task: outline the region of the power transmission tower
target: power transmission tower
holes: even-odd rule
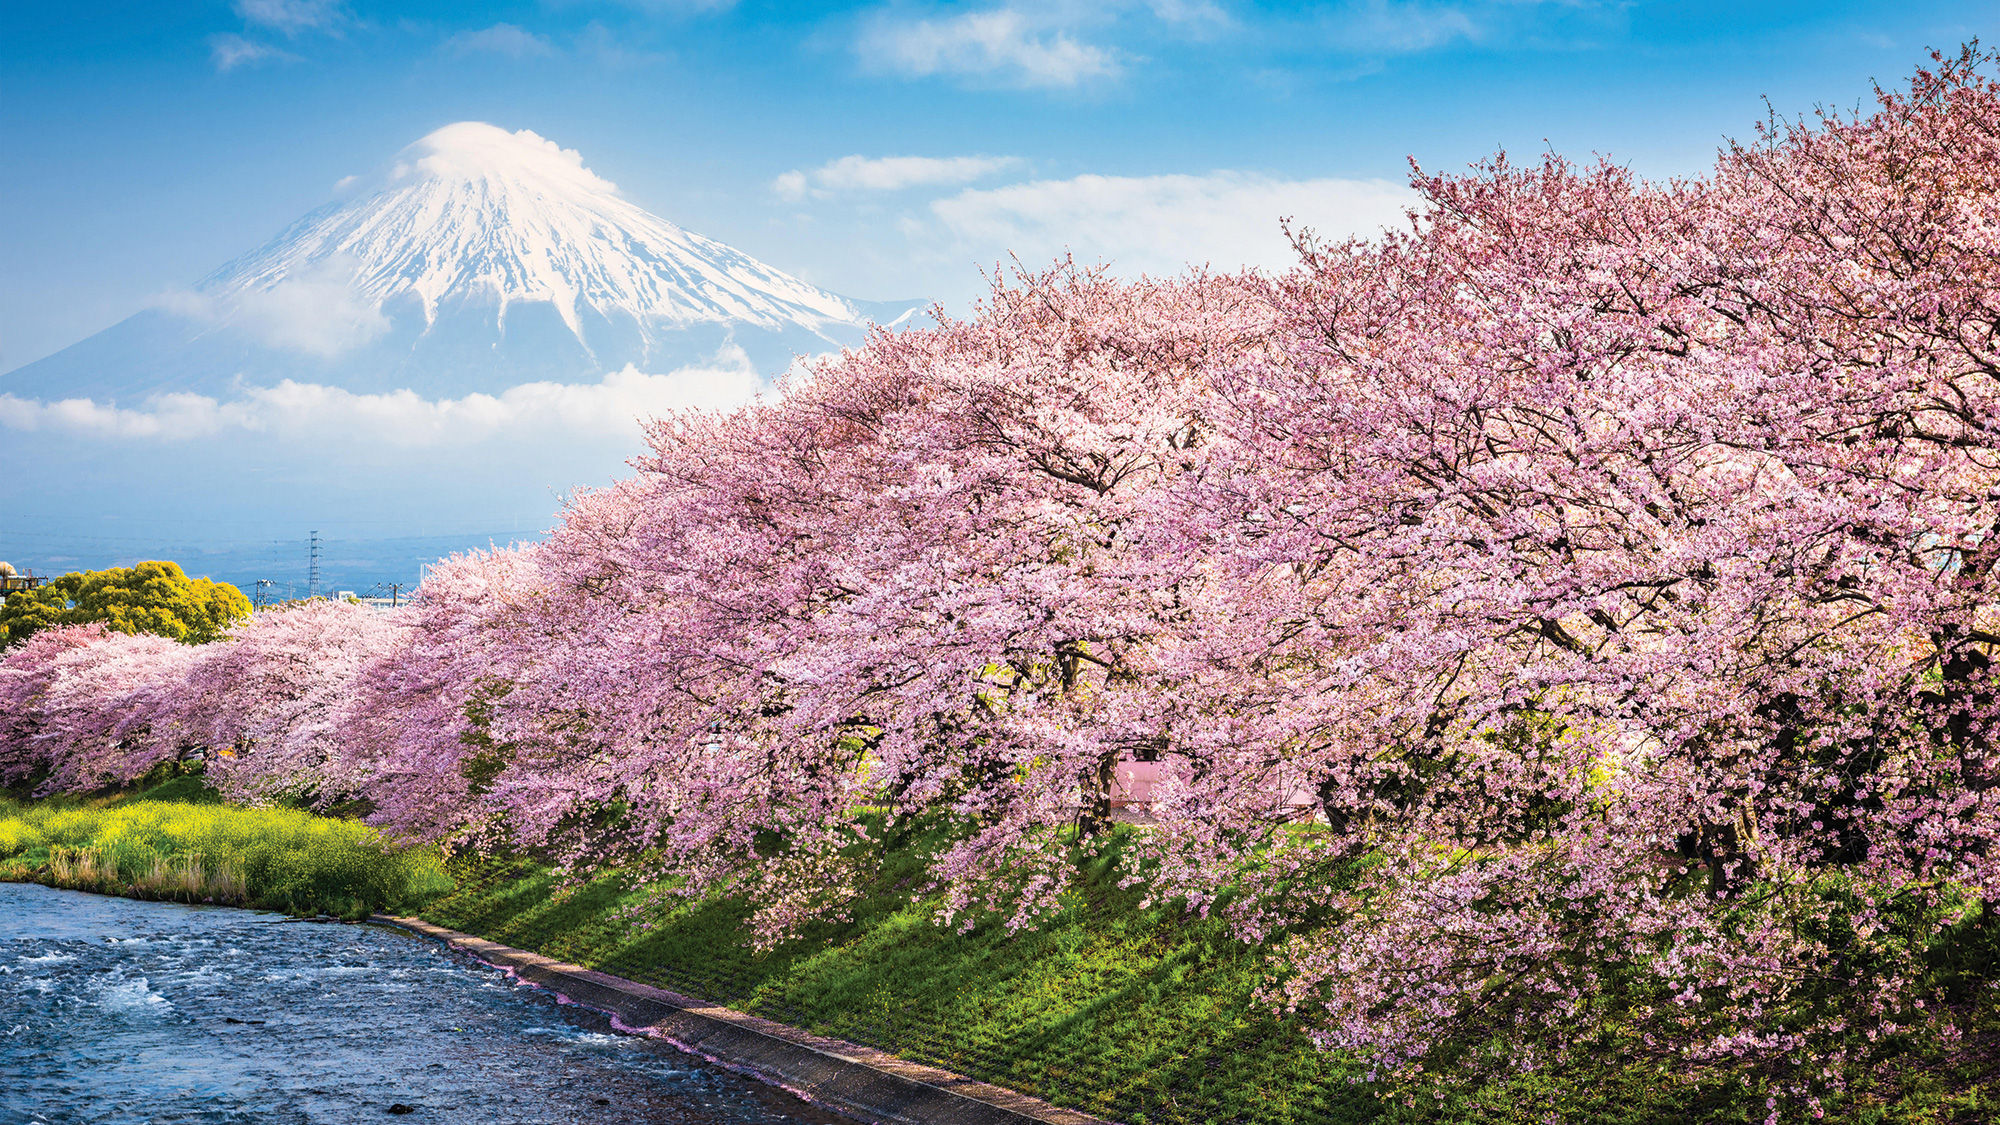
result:
[[[308,585],[307,597],[310,599],[317,596],[317,588],[319,580],[320,538],[317,530],[311,530],[310,535]]]

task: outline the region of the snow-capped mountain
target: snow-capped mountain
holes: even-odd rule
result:
[[[48,401],[76,397],[132,403],[166,392],[226,398],[244,386],[270,386],[286,378],[366,394],[408,389],[426,398],[493,393],[530,381],[585,382],[628,368],[657,374],[709,360],[728,345],[740,346],[760,371],[774,375],[795,356],[858,342],[870,321],[893,323],[917,309],[918,302],[868,303],[838,296],[649,213],[585,166],[580,155],[531,133],[469,121],[440,128],[406,149],[374,188],[308,215],[269,243],[116,326],[0,378],[0,394]]]

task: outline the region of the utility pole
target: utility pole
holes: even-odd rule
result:
[[[268,590],[273,584],[272,580],[266,579],[257,579],[255,583],[255,592],[253,604],[253,608],[258,609],[263,608],[269,595]]]
[[[319,579],[320,539],[317,529],[310,531],[308,586],[307,598],[310,599],[316,596]]]

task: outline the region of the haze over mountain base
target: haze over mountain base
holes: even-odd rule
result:
[[[623,462],[642,447],[636,424],[623,440],[596,435],[555,435],[527,446],[514,437],[495,437],[469,447],[373,448],[295,434],[236,435],[229,443],[102,440],[60,432],[10,433],[0,447],[0,480],[35,479],[37,487],[10,494],[0,529],[0,558],[42,574],[98,568],[154,558],[175,559],[191,573],[226,580],[248,591],[259,578],[305,594],[309,534],[316,529],[323,540],[320,586],[366,592],[379,583],[414,584],[426,564],[455,551],[534,538],[553,521],[563,495],[578,486],[601,485],[629,470]]]

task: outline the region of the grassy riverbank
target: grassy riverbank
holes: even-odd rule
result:
[[[996,926],[961,933],[932,924],[933,903],[909,898],[922,874],[913,857],[892,855],[883,879],[863,895],[847,923],[818,925],[797,941],[762,955],[751,950],[745,926],[748,904],[722,897],[689,903],[652,896],[615,875],[569,884],[531,860],[454,860],[458,888],[418,912],[435,923],[721,1003],[809,1030],[858,1041],[1131,1125],[1346,1125],[1360,1122],[1513,1125],[1549,1123],[1764,1122],[1768,1076],[1720,1065],[1693,1072],[1673,1064],[1613,1067],[1592,1063],[1465,1088],[1439,1099],[1356,1082],[1359,1066],[1313,1048],[1296,1022],[1278,1017],[1253,997],[1267,970],[1263,955],[1173,907],[1147,906],[1100,871],[1071,909],[1040,931],[1011,934]],[[1828,1119],[1887,1125],[1956,1125],[2000,1119],[2000,1057],[1987,1046],[1910,1044],[1907,1066],[1852,1074],[1849,1093],[1828,1104]]]
[[[1270,1018],[1251,998],[1262,977],[1261,958],[1211,924],[1183,919],[1177,911],[1139,908],[1139,895],[1104,884],[1054,923],[1039,931],[1014,933],[990,926],[965,935],[933,924],[930,905],[893,889],[918,873],[893,871],[880,889],[857,903],[849,923],[813,927],[805,937],[763,955],[752,951],[743,923],[749,907],[726,897],[695,902],[655,901],[614,876],[565,887],[547,869],[528,861],[454,862],[459,888],[418,913],[433,922],[897,1053],[1133,1125],[1212,1122],[1365,1122],[1381,1110],[1368,1088],[1351,1083],[1353,1067],[1315,1049],[1297,1027]]]
[[[1623,1125],[1668,1121],[1763,1122],[1766,1077],[1736,1069],[1590,1064],[1463,1089],[1440,1101],[1360,1082],[1355,1062],[1314,1049],[1297,1022],[1277,1016],[1254,998],[1268,968],[1261,953],[1171,906],[1149,906],[1102,870],[1089,870],[1071,908],[1040,930],[1015,934],[989,925],[964,934],[932,923],[933,903],[910,895],[924,880],[918,852],[892,852],[845,922],[820,924],[775,951],[755,952],[744,924],[750,905],[725,896],[692,901],[660,896],[614,873],[574,883],[531,858],[441,858],[434,849],[390,850],[360,823],[287,809],[222,806],[191,777],[134,796],[30,803],[0,799],[0,877],[117,894],[350,916],[390,910],[890,1051],[1132,1125],[1524,1125],[1549,1121]],[[1988,1002],[1978,1043],[1913,1045],[1895,1067],[1851,1074],[1849,1092],[1828,1106],[1830,1120],[1887,1125],[1956,1125],[2000,1119],[2000,1010]]]
[[[992,925],[965,934],[933,924],[934,902],[910,897],[924,877],[917,855],[892,853],[845,923],[817,925],[793,943],[759,954],[747,939],[748,903],[722,897],[690,902],[653,895],[615,875],[568,883],[534,861],[460,858],[450,864],[458,887],[418,912],[435,923],[880,1048],[1132,1125],[1342,1125],[1365,1122],[1442,1125],[1648,1125],[1661,1122],[1764,1122],[1772,1075],[1722,1062],[1692,1070],[1672,1060],[1612,1066],[1586,1058],[1563,1069],[1468,1085],[1439,1098],[1363,1083],[1355,1062],[1314,1049],[1297,1022],[1277,1016],[1254,997],[1269,968],[1262,953],[1172,906],[1142,906],[1142,892],[1118,887],[1107,871],[1089,871],[1073,906],[1041,930],[1014,934]],[[1974,1036],[1964,1043],[1909,1042],[1893,1065],[1850,1069],[1845,1092],[1826,1102],[1826,1119],[1869,1125],[1959,1125],[2000,1120],[2000,1008],[1990,996],[1975,1001]],[[1970,946],[1959,950],[1956,970],[1982,974],[1996,959]]]
[[[191,779],[180,779],[146,793],[97,801],[58,800],[26,803],[0,798],[0,880],[38,882],[60,887],[141,898],[257,907],[297,914],[326,914],[359,919],[374,911],[412,908],[450,889],[452,883],[435,848],[389,848],[364,824],[281,807],[239,808],[221,804]]]

